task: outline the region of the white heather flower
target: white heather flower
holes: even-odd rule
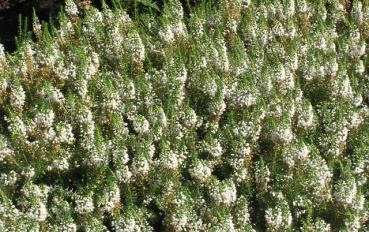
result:
[[[85,161],[88,165],[97,167],[102,165],[107,159],[107,145],[106,143],[102,143],[101,146],[101,148],[97,147],[94,143],[93,147],[94,146],[92,150],[88,153],[88,159],[85,160]]]
[[[301,128],[306,129],[311,128],[314,124],[314,113],[313,108],[310,102],[306,101],[302,103],[301,109],[299,109],[299,113],[297,117],[297,125]]]
[[[250,215],[248,206],[248,202],[246,198],[247,197],[241,196],[237,199],[235,210],[236,208],[235,216],[234,216],[236,220],[238,226],[248,224],[250,223]]]
[[[28,130],[22,119],[18,116],[14,116],[16,117],[11,117],[10,119],[7,117],[5,117],[5,119],[8,123],[8,129],[12,134],[20,136],[24,138],[27,138],[27,132]]]
[[[0,182],[5,186],[14,186],[18,179],[18,174],[13,170],[12,170],[8,173],[1,173],[0,176]]]
[[[340,130],[338,131],[337,136],[337,142],[338,144],[342,142],[345,142],[347,139],[349,130],[346,126],[344,127]]]
[[[104,207],[103,207],[107,212],[111,212],[114,208],[120,205],[120,199],[121,195],[118,185],[114,184],[112,185],[114,186],[109,187],[110,189],[104,193]]]
[[[132,213],[128,213],[125,215],[120,216],[117,220],[112,221],[112,226],[116,232],[138,232],[140,231],[151,232],[154,230],[153,229],[148,223],[145,219],[140,211],[138,212]]]
[[[233,164],[234,168],[234,174],[233,172],[232,177],[236,184],[239,184],[244,182],[249,176],[248,169],[244,166],[241,165],[244,163],[244,159],[240,159],[238,160],[237,161],[238,165]]]
[[[327,41],[326,41],[325,37],[322,36],[315,41],[315,45],[314,46],[318,49],[322,50],[325,53],[328,49],[327,45]]]
[[[35,171],[33,167],[25,167],[24,170],[23,169],[21,175],[25,177],[26,179],[30,179],[35,175]]]
[[[254,169],[255,175],[255,181],[258,186],[263,190],[265,191],[266,190],[271,179],[270,178],[271,173],[267,165],[266,165],[261,162],[257,162],[255,165],[255,171]]]
[[[199,180],[200,182],[204,182],[211,176],[212,170],[210,166],[206,162],[199,160],[200,161],[195,161],[193,167],[189,169],[189,172],[192,178]]]
[[[93,122],[91,123],[89,123],[84,126],[83,129],[81,137],[82,137],[82,146],[85,150],[90,151],[92,151],[95,146],[94,140],[95,138],[94,134],[95,132],[95,126]]]
[[[186,108],[184,112],[183,121],[184,119],[184,125],[187,127],[192,127],[197,125],[198,121],[198,120],[195,110],[191,108]]]
[[[50,187],[45,185],[36,185],[32,183],[28,182],[21,190],[21,192],[25,198],[29,199],[30,198],[37,198],[41,200],[46,200],[48,196],[49,190],[50,192]],[[33,203],[34,202],[27,201],[22,203],[25,205],[29,205]]]
[[[91,56],[91,60],[88,71],[89,71],[89,75],[92,76],[93,76],[97,73],[100,66],[100,62],[98,53],[94,52],[92,52]]]
[[[37,113],[34,120],[36,126],[42,128],[50,128],[53,124],[55,116],[55,115],[52,109],[50,109],[48,110],[42,111]]]
[[[77,120],[79,121],[79,125],[81,130],[82,145],[86,150],[90,151],[94,148],[95,144],[94,145],[95,137],[95,122],[93,121],[93,117],[92,113],[90,109],[86,107],[81,110],[77,116]]]
[[[33,201],[27,210],[26,215],[31,219],[33,219],[39,222],[42,222],[46,220],[48,214],[47,213],[46,207],[44,203],[39,201],[37,200],[39,199],[35,199],[35,201]],[[35,230],[38,231],[40,230]]]
[[[134,33],[130,33],[128,37],[128,41],[127,46],[128,46],[128,50],[132,56],[133,60],[136,62],[142,62],[145,58],[145,48],[140,36],[138,32],[132,32]]]
[[[331,228],[330,224],[324,221],[323,219],[319,218],[314,222],[314,226],[313,230],[316,231],[326,232],[330,232],[332,231]]]
[[[51,171],[52,170],[65,171],[69,169],[69,162],[70,154],[69,156],[65,156],[57,159],[55,159],[51,162],[53,163],[47,167],[47,170]]]
[[[217,83],[216,83],[215,79],[211,79],[210,81],[206,81],[205,86],[202,86],[202,89],[206,95],[207,95],[211,98],[214,98],[216,94],[218,87]]]
[[[278,36],[282,36],[286,33],[285,32],[283,25],[278,21],[277,22],[273,27],[272,30],[275,35]]]
[[[55,130],[53,129],[55,128],[50,127],[44,135],[45,140],[48,141],[54,141],[56,134]]]
[[[289,67],[291,70],[292,71],[296,71],[298,69],[299,65],[299,58],[297,53],[295,53],[290,57],[289,58]]]
[[[248,157],[251,153],[252,151],[249,143],[238,143],[234,149],[234,151],[238,156],[243,158]]]
[[[265,213],[265,218],[267,225],[268,231],[284,231],[288,230],[291,226],[292,222],[292,216],[287,203],[282,201],[285,204],[278,205],[274,208],[268,208]]]
[[[136,93],[136,89],[135,85],[133,81],[129,80],[128,83],[125,84],[124,88],[122,88],[120,92],[120,97],[121,95],[122,99],[126,99],[131,100],[135,99]]]
[[[53,86],[48,86],[48,87],[41,90],[40,95],[42,96],[50,102],[52,103],[56,103],[60,104],[64,102],[65,100],[63,93],[59,90],[61,89],[56,88]]]
[[[34,17],[33,20],[32,24],[33,28],[33,31],[37,37],[41,35],[42,29],[42,27],[38,18],[39,17]]]
[[[6,139],[2,136],[0,134],[0,163],[6,162],[6,160],[14,154],[14,151],[10,148],[8,143]]]
[[[117,92],[112,92],[109,97],[108,96],[106,100],[105,98],[102,103],[103,108],[104,108],[109,112],[115,112],[119,110],[122,104],[119,93]]]
[[[37,221],[41,222],[45,221],[48,215],[46,207],[44,203],[42,202],[40,202],[39,205],[38,212],[36,218]]]
[[[334,57],[330,63],[328,63],[327,71],[328,70],[329,75],[335,76],[337,73],[339,69],[338,62],[337,64],[337,59],[335,58]]]
[[[0,62],[6,62],[6,58],[4,50],[5,50],[3,44],[0,43]]]
[[[232,203],[236,201],[237,197],[237,192],[236,187],[233,181],[229,180],[221,182],[217,181],[211,190],[210,194],[212,196],[216,203],[227,206],[231,205]]]
[[[76,3],[75,4],[74,0],[67,0],[65,3],[65,9],[66,13],[70,16],[77,16],[78,14],[78,9]]]
[[[177,140],[179,140],[183,138],[184,134],[184,127],[178,122],[174,122],[174,123],[170,125],[169,130],[169,135]]]
[[[204,150],[209,153],[214,157],[216,158],[221,156],[223,153],[223,149],[220,142],[219,143],[218,139],[214,139],[209,142],[205,142],[204,146]]]
[[[116,205],[120,203],[120,196],[121,198],[120,190],[118,185],[114,185],[111,192],[110,193],[111,200],[112,204]]]
[[[237,231],[234,224],[231,216],[228,217],[219,219],[222,221],[218,221],[218,219],[215,224],[209,231],[220,231],[235,232]]]
[[[353,4],[352,11],[351,13],[355,20],[361,23],[363,20],[363,9],[362,11],[363,6],[362,2],[358,1],[355,1]]]
[[[185,231],[186,229],[187,224],[188,226],[189,220],[188,213],[184,211],[180,211],[180,212],[172,214],[170,218],[170,225],[173,227],[174,231]]]
[[[123,165],[116,169],[115,174],[119,182],[123,183],[127,183],[131,178],[133,175],[134,174],[130,171],[128,166],[127,165]]]
[[[356,195],[351,207],[352,209],[358,212],[360,211],[361,213],[365,208],[365,196],[361,193],[359,193]]]
[[[143,134],[149,132],[150,126],[149,122],[148,122],[144,116],[140,115],[135,115],[133,118],[133,127],[136,132],[140,134]]]
[[[249,136],[251,131],[252,131],[252,126],[250,122],[241,121],[241,122],[237,123],[239,124],[235,126],[232,131],[236,136],[240,136],[245,137]]]
[[[86,214],[92,212],[94,210],[94,206],[92,198],[88,196],[77,196],[77,198],[75,202],[76,204],[75,211],[80,214]]]
[[[173,32],[172,28],[168,23],[163,30],[159,31],[159,36],[164,43],[168,44],[172,44],[175,40],[175,36]]]
[[[8,87],[8,81],[4,78],[0,78],[0,94],[6,93],[5,92]],[[2,69],[1,66],[1,62],[0,65],[0,70]]]
[[[330,192],[328,184],[330,183],[333,176],[324,159],[320,156],[316,156],[311,158],[307,160],[307,162],[303,164],[303,170],[305,170],[305,177],[307,178],[305,187],[310,190],[311,193],[314,198],[319,201],[325,199],[326,197],[330,197]]]
[[[184,15],[184,12],[182,4],[179,3],[179,1],[174,1],[169,4],[169,6],[171,11],[171,15],[174,16],[174,19],[179,20],[183,19]]]
[[[150,165],[149,160],[144,157],[139,157],[141,158],[136,158],[133,160],[132,169],[133,174],[135,175],[139,174],[138,175],[146,176],[148,173],[150,169]]]
[[[357,52],[357,56],[363,56],[365,54],[366,50],[366,46],[365,41],[362,41],[357,49],[358,50]]]
[[[287,126],[278,125],[276,129],[272,132],[271,136],[271,140],[275,143],[281,142],[283,144],[287,144],[291,142],[294,137],[294,135],[290,126],[286,125]]]
[[[171,170],[175,170],[180,166],[181,162],[181,161],[177,154],[173,151],[168,151],[161,155],[160,162],[161,166],[163,166],[163,167]]]
[[[289,0],[288,3],[287,11],[287,15],[288,17],[292,17],[295,13],[295,7],[296,9],[295,4],[295,0]]]
[[[364,64],[362,60],[358,60],[360,61],[356,64],[356,70],[355,70],[358,74],[362,75],[364,73],[365,69]]]
[[[178,21],[177,23],[171,26],[172,28],[172,30],[174,34],[177,38],[184,37],[184,38],[187,37],[187,33],[186,24],[182,21]]]
[[[59,37],[62,43],[65,44],[67,40],[68,37],[73,34],[73,30],[74,31],[72,22],[69,20],[66,22],[62,22],[59,32]]]
[[[76,88],[78,93],[81,97],[83,99],[87,99],[88,97],[87,92],[88,94],[88,80],[86,79],[81,79],[79,80],[78,80],[76,84]]]
[[[193,31],[191,31],[192,36],[196,39],[198,39],[202,37],[204,33],[204,28],[205,20],[202,18],[198,17],[194,17],[193,27],[194,27]]]
[[[209,110],[212,115],[218,115],[218,116],[222,115],[226,108],[226,104],[223,99],[221,99],[219,100],[211,101],[209,105]]]
[[[304,0],[300,0],[302,1],[298,1],[298,8],[300,13],[304,13],[308,12],[309,8],[309,7],[306,1]]]
[[[235,33],[237,32],[238,22],[236,20],[232,20],[228,22],[226,26],[228,28],[231,33]]]
[[[74,222],[66,221],[68,222],[63,221],[62,223],[56,226],[55,227],[55,231],[72,232],[76,232],[77,230],[77,226]]]
[[[276,82],[284,82],[286,79],[286,70],[283,65],[279,65],[277,69],[275,71],[274,78]]]
[[[155,153],[155,148],[154,144],[149,144],[151,145],[145,146],[145,150],[147,151],[147,154],[150,159],[152,159]]]
[[[243,85],[237,82],[232,84],[231,88],[229,90],[228,101],[229,99],[229,105],[235,108],[242,107],[240,108],[247,107],[248,107],[256,104],[258,91],[255,88]]]
[[[359,232],[362,226],[361,223],[360,217],[356,216],[351,217],[353,218],[347,218],[344,220],[345,230],[343,231],[358,232]]]
[[[310,150],[307,145],[303,142],[300,144],[298,144],[294,145],[288,149],[282,154],[283,160],[287,163],[289,167],[294,167],[296,162],[305,160],[307,159],[310,152]]]
[[[227,53],[227,46],[226,46],[224,38],[220,38],[222,39],[218,39],[217,41],[220,47],[220,51],[218,52],[219,56],[219,58],[215,60],[216,64],[217,67],[221,70],[225,72],[228,72],[229,70],[229,61]]]
[[[58,125],[56,129],[57,133],[57,134],[56,138],[54,142],[56,143],[60,143],[73,144],[73,143],[75,140],[74,135],[72,131],[72,127],[70,124],[66,123],[62,123]]]
[[[345,206],[349,206],[352,204],[356,197],[357,191],[357,186],[354,178],[351,178],[347,180],[340,180],[337,184],[335,188],[334,196],[337,202],[338,202],[344,205]]]
[[[363,121],[363,117],[358,112],[354,112],[350,117],[348,123],[349,130],[350,129],[357,128]]]
[[[113,44],[114,48],[116,52],[119,52],[122,46],[124,40],[120,31],[119,27],[116,24],[110,31]]]
[[[17,109],[22,109],[24,105],[26,99],[26,95],[23,89],[22,85],[18,84],[17,85],[13,85],[11,89],[10,98],[10,102],[11,106]]]
[[[112,153],[112,155],[113,163],[118,166],[120,164],[127,164],[129,160],[128,152],[126,148],[121,146],[113,146]]]

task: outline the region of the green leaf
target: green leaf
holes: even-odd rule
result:
[[[137,0],[137,2],[142,4],[143,5],[148,6],[146,7],[150,7],[158,11],[160,11],[160,10],[157,4],[151,0]]]

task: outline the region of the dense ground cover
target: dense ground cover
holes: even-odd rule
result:
[[[68,0],[54,27],[33,18],[33,36],[25,30],[18,38],[18,49],[11,54],[0,51],[0,231],[270,231],[368,231],[369,115],[369,83],[367,45],[369,32],[369,1],[312,0],[257,1],[239,0],[207,1],[188,1],[168,0],[159,5],[151,1],[116,1],[112,9],[103,4],[101,11],[93,7],[82,10],[72,0]]]

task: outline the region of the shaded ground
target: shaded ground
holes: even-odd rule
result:
[[[24,20],[24,18],[28,18],[28,29],[32,29],[32,22],[33,8],[35,8],[36,13],[40,21],[49,21],[50,18],[55,18],[58,12],[64,5],[65,0],[0,0],[0,43],[2,43],[7,51],[11,52],[15,51],[16,47],[15,37],[18,35],[19,29],[19,20],[20,14]],[[96,7],[100,9],[102,8],[101,0],[78,0],[82,2],[90,2]],[[108,6],[112,7],[111,0],[105,0]]]
[[[36,13],[40,20],[41,21],[46,21],[57,16],[57,14],[61,7],[63,7],[65,0],[0,0],[0,41],[8,52],[13,52],[16,48],[15,38],[18,34],[19,28],[19,17],[21,14],[23,19],[27,17],[28,19],[28,29],[32,29],[32,20],[33,8],[35,8]],[[192,5],[199,2],[199,0],[181,0],[186,15],[188,15],[189,11],[187,2]],[[133,12],[133,0],[122,0],[126,5],[124,7],[128,9],[128,13],[132,16]],[[102,8],[101,0],[78,0],[84,2],[91,2],[93,6],[94,6],[100,9]],[[153,0],[161,10],[163,6],[163,0]],[[105,0],[106,4],[111,7],[113,5],[111,0]],[[137,6],[142,9],[146,8],[139,4]]]
[[[37,14],[40,19],[45,21],[49,19],[50,16],[56,15],[57,11],[62,5],[64,1],[62,0],[38,0],[8,1],[0,1],[1,5],[0,6],[0,43],[2,43],[7,51],[11,52],[15,50],[16,46],[15,42],[15,38],[18,34],[19,16],[21,14],[23,18],[26,17],[28,18],[28,24],[31,25],[32,19],[33,8],[35,8]]]

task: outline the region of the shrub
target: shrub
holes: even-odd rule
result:
[[[117,1],[113,9],[104,5],[101,11],[93,7],[82,10],[73,0],[67,0],[64,11],[60,12],[57,27],[34,20],[35,42],[25,33],[19,40],[19,47],[12,55],[0,50],[0,171],[0,228],[5,231],[257,231],[359,231],[368,227],[368,137],[369,133],[368,86],[366,43],[368,32],[369,2],[353,1],[352,6],[335,0],[303,1],[256,1],[235,0],[189,2],[183,5],[179,0],[166,0],[161,8],[148,1],[135,2],[143,5],[141,10],[127,10]]]

